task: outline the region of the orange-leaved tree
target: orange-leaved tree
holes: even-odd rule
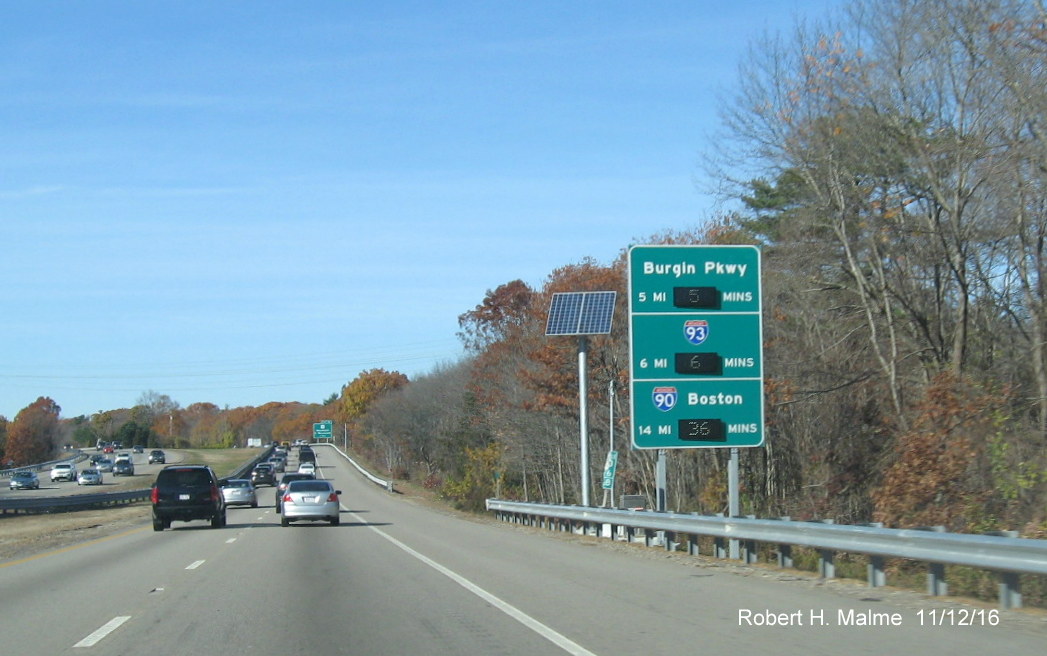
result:
[[[39,397],[36,401],[19,412],[9,427],[5,458],[18,466],[40,463],[49,460],[53,452],[53,442],[59,426],[58,418],[60,413],[60,408],[51,398]]]
[[[360,374],[342,388],[340,397],[335,405],[338,421],[349,425],[355,448],[368,449],[367,435],[363,434],[361,421],[373,403],[379,398],[408,384],[407,376],[399,372],[375,368]]]

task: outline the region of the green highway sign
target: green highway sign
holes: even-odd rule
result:
[[[328,439],[333,439],[333,421],[329,420],[318,422],[313,424],[313,440]]]
[[[635,448],[704,448],[760,446],[764,441],[760,251],[752,246],[633,246],[629,252],[630,364],[632,408],[632,437]]]

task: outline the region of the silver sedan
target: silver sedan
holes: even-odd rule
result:
[[[240,505],[247,505],[253,508],[258,508],[258,502],[256,489],[251,481],[247,479],[230,479],[222,485],[221,490],[227,506]]]
[[[324,480],[296,480],[290,482],[281,499],[282,512],[281,519],[281,526],[289,526],[291,522],[302,520],[322,521],[327,519],[333,527],[340,523],[340,490],[335,490],[330,481]]]
[[[78,485],[99,485],[103,484],[103,476],[101,472],[93,468],[89,468],[81,471],[77,479]]]
[[[18,471],[11,475],[9,486],[10,490],[21,489],[39,489],[39,479],[37,473],[30,471]]]

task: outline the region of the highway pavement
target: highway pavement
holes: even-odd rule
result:
[[[805,578],[775,580],[623,546],[613,547],[583,539],[561,539],[536,530],[459,517],[389,493],[364,479],[332,448],[317,447],[319,471],[342,491],[342,525],[300,523],[282,528],[273,507],[273,488],[260,488],[261,508],[229,508],[227,528],[213,530],[206,522],[174,523],[172,530],[155,533],[148,524],[115,536],[37,556],[0,563],[0,634],[11,653],[129,655],[158,652],[169,656],[224,652],[264,654],[449,654],[459,655],[604,654],[935,654],[1042,653],[1047,642],[1047,625],[1041,616],[1013,612],[986,614],[993,606],[962,606],[907,594],[901,603],[883,590],[843,595],[831,585],[815,585]],[[972,626],[957,626],[956,609],[982,610]],[[862,617],[886,623],[859,627]]]

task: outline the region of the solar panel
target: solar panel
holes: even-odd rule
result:
[[[552,299],[547,324],[546,335],[573,335],[606,334],[610,332],[616,297],[616,291],[599,291],[597,292],[577,292],[555,293]]]

